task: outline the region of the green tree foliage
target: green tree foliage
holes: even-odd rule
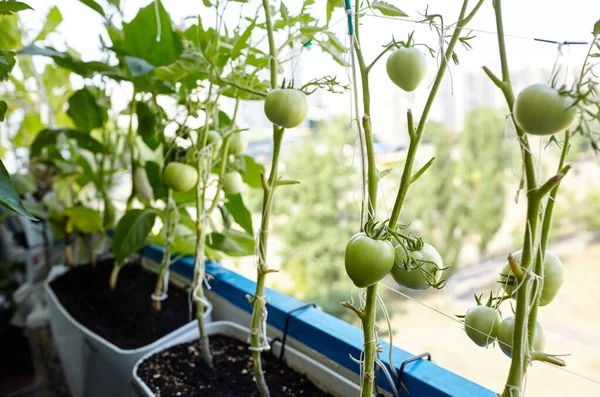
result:
[[[320,125],[311,139],[303,139],[301,143],[292,145],[285,157],[285,175],[302,182],[280,195],[275,206],[276,213],[280,219],[276,231],[286,249],[280,250],[283,270],[294,280],[293,294],[307,300],[312,300],[334,315],[346,315],[348,311],[339,304],[340,300],[347,299],[350,285],[343,269],[332,264],[343,264],[345,245],[348,239],[356,230],[359,214],[354,196],[357,181],[349,169],[350,159],[342,159],[342,143],[347,132],[344,127],[348,125],[346,120],[337,119]],[[318,285],[326,286],[326,288],[314,288]]]
[[[507,162],[503,141],[504,135],[503,129],[504,123],[502,117],[491,109],[476,109],[466,115],[464,130],[458,136],[452,135],[438,122],[429,122],[425,136],[431,137],[435,150],[436,161],[429,171],[428,183],[417,183],[412,187],[417,191],[409,199],[405,219],[417,219],[423,223],[423,230],[430,230],[431,236],[421,236],[431,238],[447,263],[455,265],[461,248],[467,239],[478,241],[480,249],[484,252],[488,243],[500,226],[503,218],[505,191],[504,181]]]

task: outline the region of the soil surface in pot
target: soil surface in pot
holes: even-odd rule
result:
[[[120,271],[117,286],[113,292],[109,288],[109,280],[113,265],[113,260],[100,261],[95,267],[87,265],[78,266],[53,280],[50,285],[58,299],[68,313],[78,322],[93,332],[122,349],[134,349],[148,345],[191,321],[189,312],[188,295],[185,291],[172,285],[169,286],[168,298],[162,302],[162,311],[156,312],[152,309],[150,296],[153,292],[158,275],[143,269],[139,263],[126,264]]]
[[[239,397],[260,396],[252,375],[252,361],[248,348],[248,344],[231,337],[217,334],[210,337],[210,343],[213,356],[214,370],[207,369],[201,357],[201,347],[198,340],[173,346],[148,358],[139,365],[137,374],[158,397],[176,396],[229,397],[234,396]],[[263,366],[266,381],[272,397],[288,397],[292,396],[319,397],[331,396],[318,388],[304,375],[296,372],[270,353],[263,353]]]

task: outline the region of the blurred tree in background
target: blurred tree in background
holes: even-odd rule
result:
[[[504,119],[494,110],[481,108],[469,112],[466,117],[463,131],[459,134],[453,134],[445,129],[441,123],[431,122],[427,125],[425,135],[430,139],[435,148],[436,161],[428,172],[427,183],[416,183],[412,188],[417,191],[409,196],[403,221],[417,223],[419,227],[413,227],[417,233],[420,229],[429,231],[428,235],[421,236],[435,245],[447,264],[453,264],[453,272],[461,266],[456,262],[461,249],[467,241],[476,241],[483,255],[489,242],[500,226],[504,215],[505,187],[505,173],[508,163],[504,141]]]
[[[283,194],[279,195],[274,207],[278,219],[276,232],[284,248],[277,247],[282,261],[282,268],[294,282],[294,290],[289,292],[302,299],[314,301],[328,312],[338,316],[346,315],[348,311],[338,303],[347,298],[350,285],[343,268],[333,264],[343,266],[345,246],[349,237],[357,230],[359,221],[359,204],[355,201],[354,196],[358,181],[350,168],[351,159],[343,159],[342,150],[346,136],[353,137],[355,131],[349,131],[347,118],[338,118],[318,125],[312,137],[291,146],[285,156],[285,175],[302,183],[285,189]]]

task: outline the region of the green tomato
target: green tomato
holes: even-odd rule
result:
[[[154,200],[152,187],[150,184],[145,168],[141,167],[137,167],[134,172],[133,181],[134,186],[137,193],[143,200],[150,201]]]
[[[400,245],[396,246],[395,251],[401,265],[395,265],[391,271],[391,275],[398,284],[404,287],[416,290],[425,290],[429,288],[440,281],[443,271],[443,261],[437,250],[431,245],[425,243],[420,251],[407,251]]]
[[[248,141],[244,135],[238,132],[234,134],[231,138],[229,146],[229,153],[235,156],[241,155],[246,149],[248,145]]]
[[[550,303],[557,295],[564,281],[564,268],[559,258],[547,249],[544,256],[544,280],[543,287],[539,302],[539,306],[544,306]],[[501,278],[500,282],[502,283],[506,293],[515,297],[516,294],[513,291],[517,281],[512,273],[509,262],[507,262],[504,266],[501,272]],[[520,264],[522,255],[522,249],[511,254],[514,259]]]
[[[397,50],[388,58],[386,66],[387,73],[392,82],[402,89],[408,92],[414,91],[420,84],[426,75],[427,67],[426,56],[420,51],[413,47],[408,48],[404,47]]]
[[[224,175],[222,182],[223,191],[224,191],[226,195],[237,194],[241,193],[243,186],[243,179],[240,173],[236,171],[228,172]]]
[[[277,88],[269,92],[265,100],[264,106],[264,110],[267,117],[273,124],[286,128],[294,128],[301,124],[306,118],[308,110],[308,105],[306,95],[301,91],[293,89],[281,89]]]
[[[577,115],[577,109],[570,106],[574,103],[573,99],[560,95],[557,90],[545,84],[534,84],[529,86],[520,92],[514,104],[513,111],[516,124],[523,130],[528,133],[534,135],[551,135],[565,130],[571,126]]]
[[[207,141],[207,145],[213,145],[212,148],[213,158],[217,156],[222,145],[222,137],[217,131],[211,130],[208,131]]]
[[[179,192],[184,192],[188,191],[194,187],[198,180],[198,173],[196,169],[189,165],[178,162],[171,162],[165,167],[164,174],[164,181],[167,186],[173,190]]]
[[[358,288],[365,288],[377,283],[385,277],[392,269],[394,265],[395,255],[394,249],[391,243],[385,240],[376,240],[372,239],[362,232],[354,235],[349,241],[345,250],[345,268],[349,277]]]
[[[505,318],[498,328],[497,337],[501,349],[508,357],[512,357],[512,349],[515,320],[515,316]],[[544,331],[540,323],[536,321],[533,339],[533,351],[542,352],[545,346],[546,339]]]
[[[497,309],[482,305],[478,305],[468,310],[465,317],[465,330],[467,335],[473,342],[479,346],[484,347],[494,342],[496,338],[499,327],[502,321],[500,314]]]

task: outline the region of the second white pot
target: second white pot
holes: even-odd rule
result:
[[[356,384],[352,382],[295,349],[286,345],[285,352],[285,360],[288,365],[295,370],[300,373],[306,374],[312,382],[324,391],[340,397],[360,395],[360,387]],[[137,374],[138,368],[141,363],[149,357],[174,345],[191,341],[199,337],[199,331],[196,326],[193,329],[186,332],[173,339],[167,344],[146,354],[137,362],[133,368],[133,377],[135,385],[144,396],[151,397],[156,397],[152,391]],[[225,321],[218,321],[206,325],[206,331],[208,335],[221,334],[229,336],[244,342],[248,340],[250,333],[249,329],[233,322]],[[276,344],[272,347],[274,355],[278,355],[280,350],[280,344]]]

